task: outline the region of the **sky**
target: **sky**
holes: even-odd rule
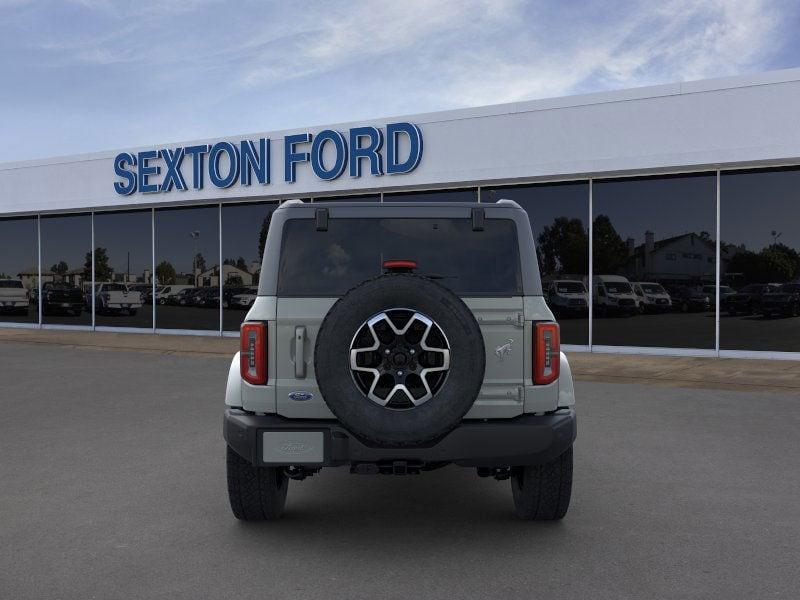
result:
[[[800,66],[800,3],[795,1],[735,0],[584,1],[440,0],[295,2],[103,0],[46,1],[0,0],[0,102],[1,162],[325,124],[707,78]]]

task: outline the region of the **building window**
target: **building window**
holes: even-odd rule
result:
[[[368,195],[333,196],[325,197],[317,197],[313,200],[316,202],[339,201],[344,202],[380,202],[381,199],[380,194],[370,194]]]
[[[94,289],[95,311],[95,325],[105,327],[119,327],[152,328],[152,211],[144,211],[94,213],[95,264],[95,284]]]
[[[214,206],[161,209],[155,210],[155,274],[158,286],[157,296],[156,327],[162,329],[206,330],[220,331],[219,302],[219,206]]]
[[[716,175],[709,174],[637,178],[595,181],[593,185],[593,271],[595,310],[593,343],[600,345],[640,346],[711,349],[715,347],[714,298],[701,291],[703,285],[715,285],[715,266],[698,259],[697,248],[704,247],[711,253],[716,246],[709,232],[716,231]]]
[[[49,324],[92,326],[91,304],[92,256],[91,240],[92,230],[92,218],[90,214],[78,214],[62,216],[41,217],[42,287],[42,322]]]
[[[272,214],[279,204],[275,202],[222,205],[222,221],[223,289],[222,293],[223,313],[223,329],[227,331],[238,331],[246,313],[252,305],[257,294],[265,242]]]
[[[800,168],[726,172],[721,175],[721,233],[720,348],[735,350],[800,352],[800,340],[793,315],[800,312],[800,186]]]
[[[38,323],[38,301],[36,300],[38,291],[38,231],[37,218],[24,218],[0,219],[0,322],[31,323]]]
[[[485,202],[507,199],[514,200],[527,212],[536,245],[540,271],[545,298],[560,324],[562,344],[588,345],[588,294],[586,287],[588,280],[589,248],[588,238],[589,200],[589,182],[570,182],[563,183],[491,188],[481,188],[481,199]]]
[[[438,190],[415,192],[406,192],[400,193],[384,194],[384,202],[477,202],[478,195],[476,187],[471,189],[449,190]]]

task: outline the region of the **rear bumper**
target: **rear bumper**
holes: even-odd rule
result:
[[[439,441],[423,447],[378,447],[366,444],[351,434],[336,421],[287,419],[273,415],[252,415],[238,409],[226,409],[223,422],[224,437],[229,446],[238,454],[255,465],[337,466],[362,463],[377,464],[404,461],[420,464],[437,463],[451,463],[471,467],[501,467],[542,464],[563,453],[573,442],[576,436],[576,414],[574,409],[563,409],[554,414],[538,416],[524,415],[514,418],[483,421],[465,421]],[[297,449],[308,446],[309,432],[320,433],[314,438],[322,442],[320,458],[310,462]],[[275,432],[291,435],[281,435],[281,447],[270,446],[265,453],[264,439],[273,439],[264,435]],[[286,449],[286,460],[274,461],[275,452]],[[266,453],[272,457],[268,463],[263,460]],[[298,435],[296,443],[291,437],[292,431]]]

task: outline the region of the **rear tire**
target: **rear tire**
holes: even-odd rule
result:
[[[227,482],[230,505],[235,518],[242,520],[251,521],[274,520],[280,518],[284,510],[289,480],[282,469],[271,467],[257,467],[248,462],[227,446]]]
[[[511,478],[512,493],[517,517],[524,520],[545,521],[562,519],[567,512],[571,498],[573,463],[573,451],[571,446],[564,453],[545,464],[513,468]]]

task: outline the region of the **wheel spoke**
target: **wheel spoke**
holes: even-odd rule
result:
[[[444,378],[440,377],[431,384],[428,380],[429,374],[449,371],[450,362],[450,350],[445,336],[437,324],[424,314],[411,310],[399,308],[380,312],[365,322],[354,335],[350,350],[350,367],[352,372],[369,374],[371,378],[369,384],[363,376],[356,378],[356,384],[369,399],[382,406],[389,405],[397,393],[406,397],[413,408],[432,398],[438,388],[442,385]],[[417,398],[405,382],[408,376],[416,376],[424,389],[424,394]],[[404,337],[417,322],[425,327],[418,344]],[[379,364],[375,367],[374,358],[365,366],[359,365],[359,356],[377,352]],[[430,360],[419,361],[425,354],[435,354],[441,356],[441,360],[433,360],[440,366],[424,367]],[[382,389],[392,386],[383,398],[375,391],[382,379]],[[367,346],[362,346],[367,329],[373,342]],[[402,327],[398,327],[392,317],[403,319],[410,313]],[[438,341],[430,342],[429,337],[435,329]],[[411,386],[419,393],[419,384],[415,383]],[[383,325],[390,331],[382,330]],[[376,327],[381,331],[380,338]],[[396,315],[400,311],[404,316]],[[415,348],[419,355],[415,355]]]

